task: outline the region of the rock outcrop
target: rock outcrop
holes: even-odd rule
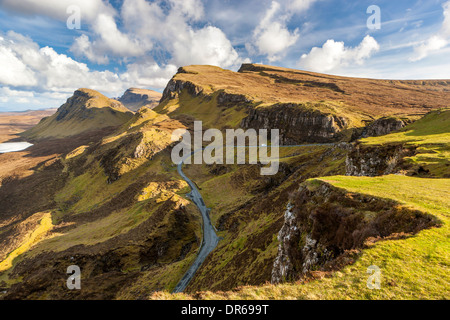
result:
[[[366,126],[360,129],[354,130],[351,140],[354,141],[362,138],[383,136],[402,129],[413,122],[411,119],[405,118],[402,119],[393,117],[382,117],[370,123]]]
[[[375,137],[379,136],[386,135],[394,131],[400,130],[410,123],[411,121],[404,119],[399,119],[391,117],[385,117],[378,119],[373,122],[366,127],[363,132],[361,138],[370,137]]]
[[[402,145],[376,146],[367,146],[359,144],[356,144],[352,151],[347,155],[346,162],[346,175],[351,176],[367,176],[371,177],[392,174],[397,172],[403,163],[403,159],[414,154],[416,149],[412,147],[406,147]]]
[[[118,99],[124,106],[132,111],[136,112],[137,111],[144,106],[150,109],[152,109],[156,107],[161,99],[162,95],[161,93],[151,90],[145,89],[131,88],[126,91],[122,97]]]
[[[186,89],[189,94],[193,96],[197,96],[204,91],[203,90],[202,88],[189,81],[177,80],[173,78],[172,78],[167,85],[164,91],[162,96],[161,101],[163,101],[176,98],[182,91],[182,90]]]
[[[433,217],[419,211],[404,207],[393,201],[381,199],[359,194],[350,193],[333,187],[325,182],[317,181],[303,183],[297,192],[293,193],[285,214],[285,222],[278,235],[279,244],[278,253],[272,269],[272,283],[279,283],[285,281],[296,280],[301,278],[311,271],[331,271],[353,262],[359,249],[363,247],[367,239],[381,239],[395,234],[406,233],[416,233],[420,230],[434,226],[438,223]]]
[[[244,118],[241,123],[241,127],[246,129],[250,128],[257,129],[280,129],[280,140],[281,144],[320,143],[337,141],[342,137],[342,133],[349,125],[348,119],[344,117],[306,109],[300,105],[290,104],[281,104],[269,107],[250,109],[248,117]]]

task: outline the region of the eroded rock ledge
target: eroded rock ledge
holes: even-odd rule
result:
[[[241,127],[246,129],[250,128],[257,129],[269,129],[280,128],[280,139],[282,144],[298,144],[306,142],[317,143],[339,141],[342,137],[342,132],[349,127],[349,121],[345,117],[328,114],[312,110],[307,110],[299,105],[291,104],[280,104],[275,106],[253,109],[249,109],[249,115],[241,121]]]
[[[401,144],[399,145],[375,146],[365,146],[360,144],[356,144],[352,151],[347,155],[346,162],[346,175],[351,176],[367,176],[371,177],[392,174],[396,173],[403,168],[404,162],[404,158],[416,154],[416,148],[411,146],[407,147]]]
[[[316,180],[303,183],[298,190],[291,197],[290,203],[286,210],[284,224],[278,235],[279,243],[278,253],[273,266],[272,275],[272,283],[301,279],[308,272],[317,270],[330,272],[354,261],[349,252],[363,248],[367,239],[372,238],[382,239],[397,234],[414,234],[424,229],[429,228],[438,224],[435,218],[419,211],[404,207],[393,201],[377,198],[370,196],[346,192],[321,181]]]

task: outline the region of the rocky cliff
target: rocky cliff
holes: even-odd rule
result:
[[[401,144],[399,145],[377,146],[365,146],[357,143],[346,158],[346,175],[353,176],[372,176],[370,177],[392,174],[398,172],[401,168],[405,157],[414,155],[416,147],[407,147]]]
[[[252,64],[244,64],[238,73],[211,66],[189,66],[180,68],[177,73],[169,82],[162,96],[162,106],[156,111],[178,116],[188,115],[220,129],[228,128],[279,129],[282,144],[296,144],[312,142],[330,142],[355,140],[363,137],[384,135],[402,128],[409,123],[410,114],[425,114],[431,108],[438,108],[446,103],[442,94],[434,90],[440,86],[447,87],[447,83],[420,83],[412,81],[391,81],[338,77],[282,68]],[[413,99],[407,92],[416,92]]]
[[[120,102],[127,108],[134,112],[138,111],[141,107],[145,106],[148,108],[152,109],[158,105],[160,100],[161,100],[162,94],[158,92],[151,90],[146,89],[130,88],[117,100]]]
[[[423,229],[434,226],[439,223],[429,215],[400,205],[392,201],[348,192],[333,187],[327,183],[315,180],[306,182],[296,191],[292,194],[290,202],[286,209],[283,226],[279,232],[278,237],[279,242],[278,253],[272,269],[272,284],[290,280],[297,280],[314,271],[330,271],[335,270],[349,263],[353,263],[359,250],[365,246],[366,241],[374,241],[400,234],[413,234]]]
[[[257,129],[267,129],[280,128],[280,140],[281,144],[290,145],[308,142],[312,143],[333,142],[344,138],[343,133],[349,126],[349,120],[344,116],[340,116],[324,113],[317,110],[309,110],[302,105],[288,104],[281,104],[264,108],[250,109],[247,117],[242,120],[241,127],[246,129],[250,128]]]

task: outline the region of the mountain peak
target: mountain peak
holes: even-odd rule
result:
[[[82,88],[75,91],[72,97],[69,98],[66,103],[61,106],[53,116],[44,119],[36,126],[22,134],[27,138],[37,140],[51,138],[62,138],[76,135],[81,133],[109,127],[120,126],[132,117],[132,113],[117,100],[111,99],[96,91],[90,89]]]

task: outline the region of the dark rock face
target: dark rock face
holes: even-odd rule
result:
[[[197,86],[193,83],[188,81],[178,80],[171,79],[165,89],[162,96],[161,101],[163,101],[167,99],[173,99],[178,95],[180,94],[182,90],[186,88],[188,93],[193,96],[197,96],[203,92],[203,89]]]
[[[73,96],[68,99],[66,103],[59,108],[56,113],[56,121],[69,120],[78,117],[82,119],[90,117],[89,116],[93,112],[86,107],[88,102],[93,96],[86,91],[80,90],[75,91]]]
[[[348,127],[349,122],[345,117],[322,113],[318,111],[307,110],[293,104],[283,104],[270,107],[251,109],[248,116],[242,120],[241,127],[247,129],[252,128],[257,130],[264,129],[280,129],[280,144],[320,143],[333,142],[338,140],[342,137],[341,133]]]
[[[367,176],[371,177],[391,174],[395,173],[402,163],[404,157],[414,155],[415,150],[408,148],[406,148],[401,145],[385,146],[386,147],[378,146],[373,147],[369,146],[364,146],[357,144],[348,155],[346,159],[346,175],[351,176]]]
[[[217,102],[219,106],[231,106],[239,104],[247,104],[251,103],[251,100],[246,97],[245,95],[231,94],[224,91],[222,91],[218,94],[217,98]]]
[[[150,90],[130,88],[126,91],[122,97],[118,99],[123,105],[134,112],[138,111],[141,107],[145,106],[151,109],[155,108],[159,103],[161,97],[160,93]]]
[[[98,157],[98,159],[108,178],[107,182],[112,183],[120,179],[122,175],[123,167],[127,167],[131,166],[134,159],[140,159],[145,158],[151,160],[158,153],[165,149],[163,148],[165,147],[156,145],[151,142],[146,142],[142,132],[137,132],[126,136],[119,140],[117,145],[109,150],[105,151],[105,153]]]
[[[431,216],[399,205],[393,201],[381,199],[359,194],[351,194],[333,187],[325,183],[322,183],[311,190],[305,184],[300,187],[298,191],[293,193],[285,214],[284,224],[278,235],[279,244],[278,253],[273,265],[271,282],[276,283],[299,279],[311,271],[332,271],[354,262],[359,249],[363,247],[366,240],[370,237],[373,241],[396,234],[407,233],[416,233],[423,229],[435,226],[439,223]]]
[[[394,118],[381,118],[376,120],[367,126],[364,130],[361,137],[363,138],[368,137],[375,137],[389,134],[390,133],[401,129],[405,127],[409,123],[407,120],[403,120]]]

